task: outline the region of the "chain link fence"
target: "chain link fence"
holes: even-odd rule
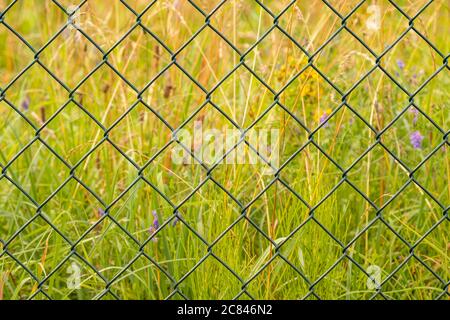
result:
[[[444,3],[437,9],[433,0],[414,4],[404,1],[315,1],[313,6],[295,1],[243,1],[250,9],[230,5],[231,1],[125,1],[112,5],[121,15],[108,18],[126,22],[118,38],[101,32],[102,24],[86,20],[82,11],[91,1],[72,4],[57,0],[32,5],[51,9],[45,24],[49,37],[42,42],[32,34],[42,32],[25,18],[17,25],[18,9],[25,16],[34,12],[21,10],[31,3],[18,0],[0,2],[0,24],[4,38],[0,50],[20,57],[18,73],[1,78],[0,99],[2,115],[1,201],[0,298],[128,298],[123,292],[145,290],[156,293],[131,296],[141,298],[319,298],[353,298],[353,274],[358,273],[357,297],[371,299],[400,297],[394,290],[412,290],[412,297],[423,288],[433,287],[428,298],[449,299],[448,237],[449,217],[449,128],[448,81],[449,77],[448,16]],[[206,162],[181,138],[181,131],[201,116],[202,125],[211,114],[237,131],[239,137],[211,162]],[[248,136],[259,126],[267,127],[266,117],[277,109],[293,122],[286,143],[293,151],[276,161],[260,150]],[[229,95],[228,82],[242,72],[260,86],[254,92],[249,89],[247,99],[251,101],[256,93],[264,91],[268,104],[243,122],[231,115],[219,95]],[[258,156],[259,170],[269,170],[262,187],[248,179],[243,185],[254,194],[238,193],[233,185],[234,176],[220,170],[228,157],[243,146]],[[331,131],[344,110],[352,115],[349,126],[357,120],[360,134],[371,138],[362,146],[353,140],[354,136],[343,137],[350,143],[346,152],[337,155],[319,137],[326,130]],[[190,163],[179,166],[189,171],[187,179],[195,178],[190,187],[174,194],[171,183],[161,173],[157,160],[173,147],[178,147]],[[146,158],[138,158],[119,141],[127,132],[118,130],[138,108],[137,121],[143,121],[143,114],[151,115]],[[312,77],[327,89],[313,89],[310,101],[322,94],[332,102],[311,121],[294,110],[299,105],[286,98],[301,91],[298,82]],[[335,179],[317,187],[314,198],[304,195],[320,176],[296,185],[293,171],[305,157],[319,158],[334,168]],[[382,97],[396,92],[404,98],[398,106],[384,105],[385,122],[378,122],[372,111],[382,103],[375,99],[362,106],[352,95],[369,90],[364,84],[376,73],[390,86],[377,89]],[[412,80],[404,81],[405,61],[388,56],[405,42],[406,50],[418,41],[425,47],[423,55],[433,55],[433,65],[422,66],[432,71],[410,75]],[[392,260],[390,269],[356,257],[359,240],[367,251],[372,242],[381,245],[386,259],[390,259],[393,248],[381,239],[379,231],[372,232],[374,225],[384,229],[405,252]],[[112,119],[107,119],[108,104],[92,103],[99,96],[114,99],[114,89],[104,84],[98,70],[106,70],[126,87],[126,110]],[[32,77],[50,77],[53,85],[44,90],[61,92],[62,99],[33,110],[34,92],[20,93]],[[394,128],[409,115],[423,122],[430,132],[413,131],[406,139],[421,156],[413,159],[394,138]],[[173,121],[176,104],[160,106],[148,97],[149,90],[166,98],[187,87],[190,104],[182,121]],[[324,14],[338,22],[330,29],[308,38],[302,32],[309,10],[320,10],[315,23]],[[371,41],[386,12],[377,10],[379,5],[388,6],[391,14],[401,27],[381,44]],[[421,94],[431,86],[446,93],[438,116],[422,105]],[[116,53],[133,56],[133,45],[120,51],[125,42],[138,39],[137,32],[151,43],[141,57],[117,62]],[[238,263],[222,252],[245,245],[251,260],[251,271],[243,275]],[[363,162],[377,149],[382,160],[389,158],[388,165],[378,167],[373,180],[365,181]],[[137,187],[166,203],[163,210],[142,193],[130,211],[115,210]],[[209,185],[217,201],[200,226],[198,215],[191,221],[188,212],[199,211],[209,201],[200,191]],[[175,29],[173,34],[159,32],[156,15],[166,11],[163,21],[168,26],[177,19],[192,29],[189,35]],[[189,55],[208,47],[214,37],[221,45],[207,51],[217,60],[205,60],[199,69]],[[434,10],[443,10],[435,29],[426,34],[417,21]],[[403,288],[397,276],[406,269],[413,280],[425,272],[428,279],[417,288]],[[73,146],[81,156],[75,159],[63,148],[67,134],[84,137],[93,130],[96,140],[74,140]],[[284,41],[293,54],[281,62],[267,63],[278,41]],[[71,131],[69,123],[74,120],[70,107],[90,121],[91,125]],[[426,210],[399,221],[403,211],[413,211],[411,199],[422,199]],[[234,33],[229,25],[260,20],[245,34]],[[4,129],[13,123],[11,114],[23,123],[13,141]],[[365,222],[353,230],[340,215],[364,216]],[[326,238],[334,254],[314,247],[317,232]],[[427,250],[435,250],[434,259],[419,249],[437,230],[441,232]],[[71,55],[59,41],[69,33],[76,34]],[[114,249],[92,244],[108,237],[115,227]],[[393,215],[388,217],[389,208],[408,191],[411,195]],[[58,223],[61,214],[88,224],[77,233],[78,224]],[[313,276],[306,266],[315,256],[328,258],[328,264],[312,261],[318,271]],[[189,251],[196,242],[197,257],[170,258],[176,253]],[[386,171],[404,176],[403,180],[379,182]],[[326,208],[341,225],[340,229],[323,221]],[[179,6],[190,7],[186,17],[166,14]],[[241,232],[263,240],[244,242],[233,241]],[[133,226],[133,211],[145,214],[143,225]],[[45,164],[34,155],[43,151],[56,162]],[[49,176],[49,182],[39,187],[32,174]],[[61,67],[87,61],[93,56],[92,62],[65,72]],[[282,189],[286,198],[272,206],[272,196]],[[208,283],[210,273],[224,274],[222,282]],[[297,18],[299,30],[284,20],[291,13]],[[409,224],[420,224],[419,232],[403,233]],[[234,217],[228,221],[221,214],[233,206]],[[295,285],[303,289],[290,295],[283,288]],[[168,131],[169,139],[163,142],[151,138]],[[249,17],[237,16],[237,21],[226,15],[241,10]],[[238,105],[244,93],[226,97]],[[266,294],[255,294],[255,287],[268,285]],[[2,71],[12,66],[3,52]],[[344,271],[342,280],[326,282],[340,271]],[[98,185],[114,189],[109,195],[99,192]],[[203,229],[222,223],[214,235]],[[165,81],[160,93],[151,90],[159,81]],[[285,223],[282,235],[275,231],[277,223]],[[272,75],[275,68],[284,68],[283,76]],[[295,241],[296,237],[309,238],[309,245]],[[373,196],[370,187],[375,185],[382,196]],[[362,61],[358,66],[345,67],[356,58]],[[52,22],[53,14],[63,19],[61,25]],[[94,261],[97,254],[106,256],[102,263]],[[174,69],[182,80],[167,75]],[[255,206],[261,209],[261,217],[253,215]],[[339,51],[341,46],[349,50],[346,57]],[[232,57],[232,64],[224,66],[222,61]],[[79,193],[63,193],[70,186]],[[57,54],[66,55],[57,66]],[[426,139],[434,141],[426,148],[422,146]],[[441,162],[423,171],[439,157]],[[301,205],[304,217],[293,209]],[[55,260],[51,269],[46,267],[50,258]],[[367,32],[355,31],[362,24]],[[30,159],[26,167],[21,164],[24,158]],[[93,295],[79,295],[85,289]],[[136,63],[136,69],[123,67]],[[358,68],[356,76],[346,77]],[[196,285],[186,284],[194,277]],[[301,145],[293,141],[302,136]],[[330,201],[338,206],[329,209]],[[118,257],[122,262],[113,268]],[[45,229],[32,229],[36,224]]]

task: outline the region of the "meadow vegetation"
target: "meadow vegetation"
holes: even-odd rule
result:
[[[360,0],[327,1],[337,12],[320,0],[298,1],[286,8],[291,1],[260,1],[277,17],[274,29],[274,17],[255,1],[229,0],[217,9],[219,1],[192,0],[157,1],[149,7],[150,1],[86,1],[76,10],[77,0],[0,0],[0,299],[166,299],[302,299],[385,299],[448,299],[450,274],[449,208],[450,204],[450,81],[448,64],[450,17],[449,1],[435,0],[414,20],[414,28],[428,40],[409,29],[409,22],[429,0],[395,0],[398,9],[389,1],[366,0],[346,21],[344,30],[339,15],[346,16]],[[193,130],[200,122],[203,129],[256,131],[278,129],[278,163],[269,162],[274,149],[263,151],[264,160],[254,164],[232,164],[218,156],[213,163],[176,164],[172,160],[178,128]],[[80,268],[80,289],[67,285],[76,265]],[[253,149],[243,142],[227,156],[239,153],[255,156]],[[379,269],[380,289],[369,279]],[[375,19],[374,7],[380,14],[379,24]],[[314,54],[311,65],[305,53]],[[76,9],[72,19],[66,14]],[[375,55],[381,55],[378,68]]]

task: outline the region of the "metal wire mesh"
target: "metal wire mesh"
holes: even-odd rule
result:
[[[441,285],[441,291],[433,295],[438,300],[449,296],[449,280],[431,267],[414,251],[434,230],[440,227],[448,230],[450,205],[437,198],[416,177],[417,171],[438,152],[450,146],[449,135],[450,131],[426,113],[416,101],[419,94],[436,77],[443,74],[448,78],[449,64],[449,54],[440,50],[415,26],[415,22],[434,1],[428,1],[412,15],[393,0],[388,1],[402,17],[407,19],[409,25],[392,42],[378,53],[349,27],[349,21],[367,1],[363,0],[345,13],[336,9],[336,3],[325,0],[321,2],[339,19],[340,24],[330,37],[313,51],[300,39],[286,29],[281,22],[284,14],[295,5],[297,1],[290,1],[278,12],[274,11],[270,2],[255,0],[256,4],[271,17],[273,25],[244,50],[211,23],[218,11],[226,4],[227,0],[220,1],[208,12],[194,0],[187,1],[203,18],[198,29],[175,51],[165,41],[152,31],[152,25],[143,24],[142,17],[153,9],[157,1],[149,1],[144,10],[138,11],[125,0],[121,0],[122,10],[132,14],[134,21],[132,26],[106,50],[96,39],[75,22],[76,13],[87,1],[82,1],[75,10],[70,10],[58,0],[52,1],[67,18],[67,22],[42,46],[33,45],[18,32],[8,19],[8,13],[21,1],[13,0],[0,13],[0,24],[21,41],[33,55],[33,59],[6,85],[0,89],[0,102],[4,102],[33,128],[34,137],[12,158],[0,163],[1,169],[0,181],[8,181],[29,201],[34,209],[34,215],[28,219],[8,238],[0,237],[1,247],[0,257],[13,259],[32,279],[35,289],[29,298],[41,296],[53,298],[47,291],[51,279],[71,258],[76,257],[88,268],[104,281],[104,288],[96,298],[110,297],[121,298],[114,291],[115,282],[139,259],[146,259],[167,277],[171,292],[166,298],[180,297],[189,298],[183,291],[183,282],[208,259],[213,259],[228,270],[240,284],[240,292],[235,293],[235,298],[253,297],[248,289],[275,259],[281,259],[293,269],[308,285],[308,292],[303,298],[322,298],[316,291],[317,286],[345,261],[356,267],[369,279],[375,280],[365,266],[353,258],[350,248],[360,238],[365,236],[371,226],[381,222],[408,248],[408,256],[379,283],[375,283],[375,289],[370,298],[389,298],[383,291],[384,286],[406,264],[412,261],[428,270]],[[214,171],[241,143],[253,148],[246,135],[270,111],[277,107],[282,109],[295,119],[296,124],[307,132],[308,138],[300,148],[278,167],[260,154],[257,154],[274,172],[266,186],[252,200],[244,202],[236,198],[224,183],[214,178]],[[178,135],[179,131],[203,109],[210,105],[241,132],[240,140],[213,164],[208,164],[197,158],[189,146],[183,145]],[[103,137],[76,162],[72,164],[42,137],[42,131],[70,104],[75,104],[102,129]],[[150,104],[143,98],[144,92],[163,76],[169,68],[176,68],[204,93],[204,99],[199,109],[194,112],[179,126],[173,126]],[[143,183],[153,189],[171,205],[173,215],[162,224],[142,242],[109,212],[137,183]],[[70,239],[44,214],[43,209],[66,185],[75,182],[83,187],[101,203],[104,209],[101,218],[90,226],[79,239]],[[156,116],[155,121],[160,121],[171,131],[171,139],[147,161],[140,164],[110,138],[111,132],[139,105],[143,105]],[[66,91],[67,99],[51,117],[38,125],[17,105],[7,98],[15,82],[35,65],[39,65]],[[293,227],[291,232],[281,242],[274,239],[248,216],[248,210],[275,183],[281,184],[308,208],[308,218],[301,224]],[[216,238],[211,241],[203,237],[179,212],[188,201],[207,183],[212,183],[226,193],[229,200],[239,207],[239,217]],[[271,105],[248,126],[242,126],[232,119],[214,99],[214,95],[233,74],[242,68],[250,73],[269,91],[272,99]],[[101,59],[75,86],[69,86],[47,67],[41,57],[67,28],[74,28],[100,53]],[[77,96],[79,89],[102,67],[108,67],[127,84],[134,94],[134,101],[127,111],[110,125],[105,125],[98,116],[86,108]],[[281,97],[291,85],[308,70],[313,70],[338,93],[339,103],[319,126],[312,128],[283,104]],[[30,225],[38,219],[42,219],[57,233],[62,237],[70,249],[64,259],[48,274],[37,274],[10,250],[11,243]],[[191,156],[194,162],[203,168],[205,175],[195,188],[180,201],[175,201],[146,176],[145,171],[152,166],[155,159],[173,144],[181,145]],[[273,246],[273,255],[249,278],[244,278],[215,253],[215,246],[223,238],[241,221],[246,221]],[[318,279],[311,279],[283,254],[283,247],[306,226],[314,223],[320,226],[335,242],[341,248],[341,256]],[[344,183],[363,197],[368,207],[375,212],[374,218],[349,241],[343,242],[318,219],[315,214],[326,200]],[[206,246],[204,255],[182,278],[177,279],[149,253],[144,250],[166,228],[176,221],[184,225]],[[61,161],[69,174],[61,185],[44,199],[37,199],[18,183],[17,177],[10,173],[10,167],[37,142],[43,144],[45,148]],[[349,109],[372,132],[374,138],[369,148],[347,166],[330,156],[322,145],[317,142],[317,136],[322,128],[342,109]],[[312,204],[290,185],[282,174],[287,166],[308,147],[316,147],[321,154],[338,168],[341,175],[336,185],[316,203]],[[407,172],[408,178],[389,200],[380,204],[371,198],[348,177],[359,161],[373,150],[380,147]],[[137,244],[135,256],[112,277],[107,277],[79,251],[79,246],[105,219],[113,223],[133,242]],[[410,185],[416,186],[438,206],[441,213],[440,219],[414,242],[407,241],[383,215],[384,210]],[[136,30],[141,30],[159,44],[163,51],[170,57],[168,63],[143,86],[136,85],[131,77],[122,73],[110,60],[110,55]],[[381,72],[408,97],[398,114],[383,128],[376,127],[360,114],[360,109],[351,105],[349,97],[373,72]],[[104,200],[80,176],[84,161],[102,146],[109,144],[136,170],[131,184],[111,201]],[[384,142],[384,138],[401,117],[412,107],[431,124],[443,139],[417,165],[411,166]],[[304,55],[305,65],[280,88],[276,88],[257,72],[249,62],[249,56],[274,32],[279,32],[291,42],[294,47]],[[179,62],[180,56],[203,31],[211,32],[222,39],[238,58],[234,67],[226,72],[211,86],[204,83],[184,65]],[[383,59],[404,38],[411,34],[415,34],[426,43],[431,51],[439,57],[440,63],[433,72],[414,91],[404,85],[395,74],[383,65]],[[327,74],[315,63],[336,38],[343,33],[348,34],[367,50],[371,68],[344,90]]]

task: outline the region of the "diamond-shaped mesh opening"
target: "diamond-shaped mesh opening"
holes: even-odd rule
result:
[[[314,212],[316,218],[331,234],[343,244],[347,244],[363,231],[370,221],[376,217],[376,209],[360,194],[348,184],[344,183],[337,188]]]
[[[5,163],[8,161],[30,142],[34,136],[34,131],[32,126],[18,113],[9,105],[5,101],[0,101],[0,112],[2,115],[2,119],[0,123],[0,149],[2,150],[3,158],[0,163]],[[26,101],[24,99],[23,104],[25,105]]]
[[[408,26],[408,20],[388,1],[375,1],[365,1],[351,17],[348,22],[348,27],[374,51],[378,54],[380,54],[398,38],[400,34],[406,30]],[[352,1],[358,3],[361,1]]]
[[[46,48],[39,56],[40,61],[62,82],[71,87],[78,85],[89,73],[93,71],[96,66],[102,62],[102,55],[98,48],[90,41],[81,32],[76,29],[68,29],[68,32],[64,32],[58,35]],[[71,60],[72,68],[64,68],[66,62]]]
[[[135,103],[137,98],[136,92],[118,75],[110,68],[106,65],[102,65],[82,84],[76,92],[74,99],[81,106],[95,119],[104,126],[109,127]]]
[[[258,268],[258,264],[272,254],[271,250],[272,244],[260,231],[255,228],[246,220],[241,220],[236,224],[214,245],[213,250],[214,254],[218,256],[222,260],[242,278],[246,279],[252,276],[255,268]],[[231,245],[237,249],[233,252],[229,251],[227,247]]]
[[[370,53],[352,34],[345,30],[341,30],[324,48],[319,54],[316,59],[315,64],[320,70],[321,72],[325,73],[338,88],[345,91],[351,88],[353,84],[362,78],[374,65],[374,58]],[[340,52],[340,57],[339,61],[336,61],[332,58],[335,52]]]
[[[24,193],[23,193],[5,178],[0,179],[0,197],[5,203],[0,213],[0,240],[5,241],[9,240],[19,228],[26,224],[35,214],[37,210],[35,206],[31,203]],[[7,203],[6,199],[13,198],[18,200],[14,203]],[[17,212],[22,212],[20,216],[15,213]]]
[[[112,129],[109,134],[109,138],[124,152],[140,165],[146,162],[169,142],[171,137],[171,130],[155,115],[153,111],[141,103],[139,103],[130,110]]]
[[[144,176],[163,194],[175,204],[177,205],[183,202],[187,197],[191,195],[200,184],[206,177],[206,172],[204,167],[200,165],[192,155],[186,151],[185,147],[189,150],[189,146],[181,147],[181,144],[174,142],[162,151],[150,164],[144,172]]]
[[[101,219],[104,212],[104,206],[89,191],[72,179],[59,190],[43,207],[42,211],[47,220],[61,232],[64,237],[73,242],[77,241],[96,223]]]
[[[215,31],[210,28],[205,28],[182,50],[178,56],[179,63],[187,73],[191,75],[199,84],[208,90],[210,90],[229,73],[238,61],[239,56],[226,41],[219,36]]]
[[[22,300],[29,299],[36,291],[38,283],[26,269],[25,269],[11,257],[5,254],[0,257],[0,261],[2,264],[3,299],[8,300]],[[21,285],[17,286],[15,281],[20,281]]]
[[[105,50],[109,49],[114,43],[124,36],[134,23],[134,15],[129,11],[126,8],[120,0],[114,0],[107,3],[105,2],[89,1],[80,7],[72,4],[68,7],[70,11],[75,12],[72,18],[74,25],[80,28],[90,36],[92,40]]]
[[[314,52],[338,29],[340,22],[339,17],[331,10],[328,7],[322,0],[313,0],[308,2],[302,1],[297,1],[280,17],[280,26],[292,36],[298,44],[302,45],[308,52]]]
[[[110,54],[111,63],[116,68],[119,73],[140,90],[156,76],[170,61],[170,57],[166,50],[160,46],[154,37],[143,28],[137,27],[132,30],[127,36]],[[141,63],[142,59],[145,63]]]
[[[199,265],[189,277],[184,280],[181,285],[181,289],[185,295],[191,299],[209,299],[222,300],[231,299],[238,295],[242,285],[238,278],[221,263],[214,258],[210,256]],[[205,281],[212,284],[206,287],[201,284]],[[208,270],[211,272],[204,272]]]
[[[35,141],[22,152],[8,168],[8,172],[13,179],[17,179],[17,183],[34,199],[39,202],[43,201],[53,193],[69,176],[69,169],[56,155],[51,152],[49,148],[39,141]],[[31,176],[30,172],[36,173]]]
[[[204,102],[205,94],[184,72],[175,65],[171,65],[156,79],[152,82],[144,94],[144,101],[150,106],[168,122],[174,128],[179,126],[191,116]]]
[[[405,163],[408,167],[413,168],[417,165],[435,148],[442,142],[442,133],[426,118],[414,107],[411,107],[409,111],[401,116],[385,133],[382,138],[383,144]]]
[[[106,279],[110,281],[122,271],[132,260],[139,252],[139,245],[135,242],[117,224],[113,222],[106,215],[104,218],[92,226],[89,233],[77,244],[76,250],[80,257],[84,260],[101,275]],[[102,256],[105,254],[109,255],[107,259]],[[103,248],[111,248],[107,251]]]
[[[247,216],[251,223],[255,225],[269,238],[273,240],[289,236],[294,230],[307,220],[309,211],[304,202],[281,183],[277,182],[272,185],[249,207]],[[284,210],[289,210],[293,214],[286,215]]]
[[[303,122],[277,104],[269,109],[263,116],[258,118],[247,134],[249,142],[257,149],[260,155],[277,167],[283,163],[308,141],[308,132],[305,130]]]
[[[442,292],[445,285],[437,278],[425,267],[412,258],[398,271],[386,283],[383,287],[383,291],[388,298],[393,299],[399,299],[400,296],[404,296],[407,298],[417,297],[417,299],[426,300],[432,300],[437,298]],[[427,285],[423,287],[415,285],[419,278],[427,284]],[[401,295],[400,291],[405,291],[405,293]]]
[[[167,282],[163,275],[164,274],[171,277],[174,281],[180,281],[194,269],[207,252],[207,246],[196,233],[192,231],[192,227],[187,222],[178,221],[175,225],[172,219],[171,223],[167,224],[159,229],[155,234],[153,229],[148,235],[152,237],[145,246],[144,251],[147,258],[151,259],[157,264],[161,274],[158,280],[158,285],[165,286]],[[181,290],[184,293],[183,287]]]
[[[234,121],[241,127],[247,127],[254,122],[273,101],[273,97],[263,83],[249,71],[244,67],[239,67],[230,75],[212,95],[212,100]]]
[[[110,216],[114,218],[131,236],[143,245],[155,230],[155,215],[160,225],[173,216],[173,210],[167,201],[150,186],[143,181],[139,181],[109,209]]]
[[[415,250],[416,257],[426,266],[423,267],[429,268],[434,277],[438,279],[443,279],[445,282],[449,277],[449,257],[448,234],[446,234],[449,224],[448,220],[442,220],[435,224],[432,230],[418,245]],[[443,289],[444,285],[437,284],[438,287]]]
[[[147,27],[173,51],[179,50],[204,24],[204,20],[200,12],[188,1],[172,1],[165,0],[161,1],[156,1],[142,17],[142,23]],[[196,0],[194,3],[198,5],[202,2]],[[211,3],[214,1],[207,1],[207,3]]]
[[[434,71],[441,65],[442,59],[435,51],[431,49],[425,40],[420,37],[417,33],[410,31],[394,46],[394,48],[387,53],[382,60],[385,68],[396,80],[400,84],[409,91],[415,91],[418,87],[424,83],[427,78],[431,76]],[[423,66],[431,66],[425,70]]]
[[[322,125],[317,134],[317,142],[339,165],[345,168],[349,166],[368,149],[375,139],[375,133],[371,131],[364,121],[360,119],[357,115],[347,108],[342,108],[332,115],[325,111],[319,120]],[[346,150],[346,153],[341,153],[342,150]]]
[[[255,270],[260,271],[257,275],[248,285],[246,289],[249,294],[255,299],[259,299],[263,300],[273,296],[280,298],[286,295],[289,295],[298,299],[304,298],[308,293],[308,285],[296,269],[292,267],[282,259],[277,256],[271,263],[262,270]],[[271,259],[273,255],[271,247],[267,247],[267,248],[263,255],[258,259],[257,263],[267,263],[267,260]],[[271,292],[272,287],[278,288],[275,292]]]
[[[243,52],[248,49],[272,26],[273,20],[269,14],[255,1],[235,0],[226,1],[212,17],[212,25],[224,35],[228,39],[233,43],[233,45]],[[239,32],[239,30],[249,30],[244,33]]]
[[[327,273],[331,267],[341,259],[342,255],[342,248],[336,240],[322,228],[319,224],[311,219],[301,226],[301,227],[293,236],[288,239],[281,239],[285,242],[280,249],[281,255],[291,263],[296,269],[294,272],[298,274],[299,270],[310,283],[321,281],[323,275]]]
[[[33,51],[19,38],[2,24],[0,26],[0,51],[2,58],[0,62],[1,73],[0,78],[0,85],[3,87],[11,81],[29,64],[33,61]]]
[[[305,201],[311,205],[315,205],[321,201],[341,180],[342,174],[336,165],[327,158],[323,152],[313,145],[308,145],[287,162],[285,167],[281,173],[281,177],[286,180],[290,187],[298,193]]]
[[[450,129],[450,110],[444,106],[450,98],[450,93],[442,88],[450,85],[450,70],[444,69],[436,75],[418,94],[414,99],[417,104],[426,114],[429,117],[442,129],[447,133]],[[413,112],[416,119],[417,112]],[[440,87],[442,83],[443,87]]]
[[[444,0],[435,0],[428,5],[426,9],[418,16],[414,23],[417,30],[421,33],[426,36],[428,40],[432,42],[437,48],[439,50],[444,54],[450,52],[450,45],[448,41],[444,41],[443,35],[438,32],[438,24],[433,24],[433,21],[441,21],[445,24],[449,24],[450,10],[450,5]]]
[[[51,277],[46,280],[43,284],[44,292],[52,299],[58,298],[61,300],[84,300],[95,299],[99,293],[105,289],[106,283],[95,270],[90,267],[81,259],[77,255],[72,255],[53,273]]]
[[[10,9],[5,16],[5,21],[33,47],[36,49],[40,49],[49,39],[61,29],[68,20],[68,16],[51,0],[33,0],[30,2],[24,2],[20,1],[15,3]],[[36,19],[29,19],[29,15],[35,15]],[[51,19],[51,24],[47,23]]]
[[[368,275],[349,259],[343,259],[317,284],[314,291],[317,295],[323,298],[330,294],[337,300],[368,300],[377,292],[373,289],[370,289],[368,284],[373,284],[372,280],[367,276]],[[333,283],[339,283],[343,281],[344,278],[346,282],[346,286],[332,286]],[[331,286],[333,292],[328,292]]]
[[[325,114],[329,114],[338,107],[340,98],[338,92],[315,70],[311,68],[307,68],[284,89],[280,96],[280,102],[308,128],[314,129],[320,125],[321,119]]]
[[[42,139],[59,155],[66,161],[73,165],[78,162],[81,158],[87,154],[94,145],[100,141],[100,137],[101,129],[87,113],[74,103],[70,101],[56,116],[51,118],[49,122],[41,132]],[[61,133],[67,138],[63,140],[59,139]],[[62,126],[66,129],[62,132],[59,131]]]
[[[378,205],[382,205],[392,198],[408,180],[408,173],[404,167],[388,152],[381,146],[377,144],[354,165],[348,174],[349,180],[372,201]],[[364,175],[360,174],[364,171]]]
[[[410,184],[391,202],[383,209],[382,214],[391,227],[407,241],[412,244],[416,243],[419,239],[427,233],[442,218],[442,209],[437,203],[415,184]],[[432,237],[428,237],[429,241],[432,241]]]
[[[70,252],[70,247],[66,241],[45,221],[41,217],[37,217],[22,230],[19,235],[10,242],[6,248],[7,252],[10,257],[9,261],[14,260],[20,261],[22,265],[26,268],[28,274],[23,274],[21,269],[15,269],[16,263],[12,263],[5,271],[11,275],[11,281],[17,281],[20,279],[15,279],[15,270],[19,271],[18,277],[24,276],[26,277],[31,274],[40,281],[56,268]],[[23,289],[30,294],[37,290],[37,284],[28,280]]]
[[[372,288],[372,293],[374,293],[373,289],[376,289],[378,285],[381,285],[382,291],[388,295],[389,289],[383,285],[388,281],[392,281],[391,276],[402,266],[409,261],[409,248],[386,224],[379,220],[371,224],[371,225],[352,245],[349,250],[353,260],[370,275],[371,275],[376,282],[372,281],[366,276],[365,282],[369,281],[371,285],[368,287]]]
[[[243,204],[247,204],[258,196],[258,194],[267,188],[269,183],[273,180],[274,169],[267,163],[253,150],[244,142],[240,142],[238,146],[228,153],[222,162],[214,169],[213,174],[214,179],[223,185],[225,189]],[[229,165],[234,163],[237,165]]]
[[[141,256],[119,276],[112,286],[114,292],[126,292],[130,286],[136,289],[125,294],[120,294],[119,298],[123,299],[144,300],[154,300],[163,299],[170,295],[173,289],[173,283],[170,278],[148,259],[143,256]]]
[[[255,70],[256,74],[275,91],[280,89],[299,71],[307,65],[307,57],[302,51],[288,36],[278,29],[274,29],[262,39],[259,40],[257,45],[253,48],[251,52],[245,59],[251,67]],[[274,49],[275,54],[268,54]]]
[[[29,121],[38,126],[46,122],[68,99],[68,92],[43,68],[37,64],[33,64],[30,68],[25,71],[12,85],[6,92],[6,99],[23,113]]]
[[[375,70],[369,75],[352,91],[347,99],[349,105],[369,124],[376,130],[380,131],[387,127],[389,123],[395,119],[408,104],[408,95],[394,83],[390,79],[387,75],[380,70]]]
[[[442,206],[447,207],[450,205],[450,191],[449,184],[444,181],[437,179],[443,168],[448,168],[450,161],[450,144],[445,144],[437,150],[417,171],[415,175],[416,179],[420,185],[436,199],[440,202]],[[448,174],[448,171],[444,174]]]
[[[179,212],[184,222],[198,234],[205,242],[212,243],[236,221],[241,214],[239,206],[218,186],[209,180],[205,185],[180,207]]]
[[[186,151],[174,154],[177,158],[172,158],[176,162],[180,161],[186,164],[191,163],[203,163],[207,165],[211,165],[222,160],[228,150],[236,143],[239,132],[225,116],[221,113],[211,104],[207,104],[202,107],[189,121],[183,125],[181,129],[177,134],[179,140],[185,148],[192,152],[196,159],[195,159]],[[179,144],[177,149],[183,148]]]
[[[84,158],[75,171],[76,176],[90,189],[102,199],[105,201],[112,201],[130,186],[137,176],[137,168],[112,145],[108,142],[104,142],[94,149],[89,151],[88,156]],[[109,175],[109,165],[113,164],[115,168],[114,175]]]

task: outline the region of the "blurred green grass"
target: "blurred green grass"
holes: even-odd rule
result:
[[[165,298],[220,299],[234,298],[285,299],[315,298],[310,292],[327,299],[368,299],[377,292],[367,286],[368,275],[363,271],[374,265],[382,269],[383,295],[395,299],[417,299],[448,298],[449,265],[448,208],[450,204],[450,160],[448,143],[441,147],[443,134],[430,120],[447,133],[450,127],[449,71],[446,67],[413,98],[421,112],[407,109],[409,96],[377,68],[347,96],[348,107],[339,108],[343,96],[311,67],[289,84],[290,79],[307,65],[307,58],[283,33],[274,30],[246,56],[246,64],[256,72],[257,78],[241,65],[211,96],[212,104],[195,113],[205,103],[206,93],[174,65],[166,69],[172,58],[161,44],[138,27],[118,45],[114,46],[133,25],[137,18],[119,2],[87,1],[74,22],[105,52],[115,46],[107,60],[126,80],[105,64],[91,73],[102,60],[103,54],[76,29],[66,29],[46,47],[49,40],[67,23],[67,16],[51,1],[18,1],[5,15],[5,22],[37,50],[46,45],[38,59],[53,75],[36,63],[22,75],[21,71],[33,61],[34,53],[10,30],[0,23],[0,84],[6,98],[0,101],[0,165],[7,175],[0,176],[0,299],[46,298],[65,299],[115,298],[134,299],[161,299]],[[171,162],[171,146],[153,158],[171,139],[171,130],[183,126],[192,131],[197,120],[206,129],[224,129],[233,126],[214,106],[218,107],[240,127],[247,128],[258,120],[252,130],[272,128],[280,130],[278,145],[281,164],[289,161],[279,175],[286,185],[263,173],[265,165],[218,164],[211,176],[232,194],[237,203],[210,179],[197,190],[208,174],[199,164],[179,165]],[[220,37],[206,27],[177,57],[177,62],[206,90],[212,89],[239,61],[239,55]],[[374,57],[345,29],[317,55],[314,65],[344,93],[374,66]],[[381,65],[409,92],[415,92],[442,64],[442,58],[421,38],[411,32],[381,59]],[[309,52],[314,52],[341,26],[341,19],[321,1],[297,2],[279,18],[279,25]],[[347,26],[378,55],[408,28],[408,20],[386,1],[367,1],[347,20]],[[211,17],[211,24],[243,53],[273,25],[273,18],[254,1],[229,1]],[[204,18],[188,1],[158,1],[140,19],[174,53],[204,24]],[[450,16],[447,1],[434,1],[413,23],[445,56],[450,50],[447,33]],[[81,290],[67,287],[68,267],[74,262],[81,267]],[[373,3],[381,6],[381,29],[369,32],[367,25]],[[407,14],[414,16],[427,1],[395,1]],[[260,80],[277,90],[284,89],[278,100],[289,112],[277,105],[260,118],[273,102],[273,95]],[[328,1],[342,14],[348,13],[359,1]],[[263,1],[271,11],[279,13],[291,1]],[[152,211],[156,211],[162,228],[151,241]],[[424,137],[420,150],[413,147],[409,135],[418,130]],[[381,141],[391,154],[378,145],[366,152],[378,139],[368,125],[382,134]],[[144,10],[148,1],[126,1],[135,11]],[[207,13],[215,7],[214,1],[194,1]],[[315,128],[314,142],[297,154]],[[426,191],[409,181],[408,170],[415,170],[414,178]],[[174,205],[181,220],[174,226]],[[12,1],[0,0],[0,11]],[[133,163],[140,167],[154,159],[141,173]],[[383,209],[377,219],[377,210],[366,200]],[[74,1],[59,1],[67,9]],[[323,127],[320,118],[332,115]],[[150,87],[146,85],[162,71]],[[299,197],[314,208],[312,212]],[[294,117],[310,130],[302,128]]]

